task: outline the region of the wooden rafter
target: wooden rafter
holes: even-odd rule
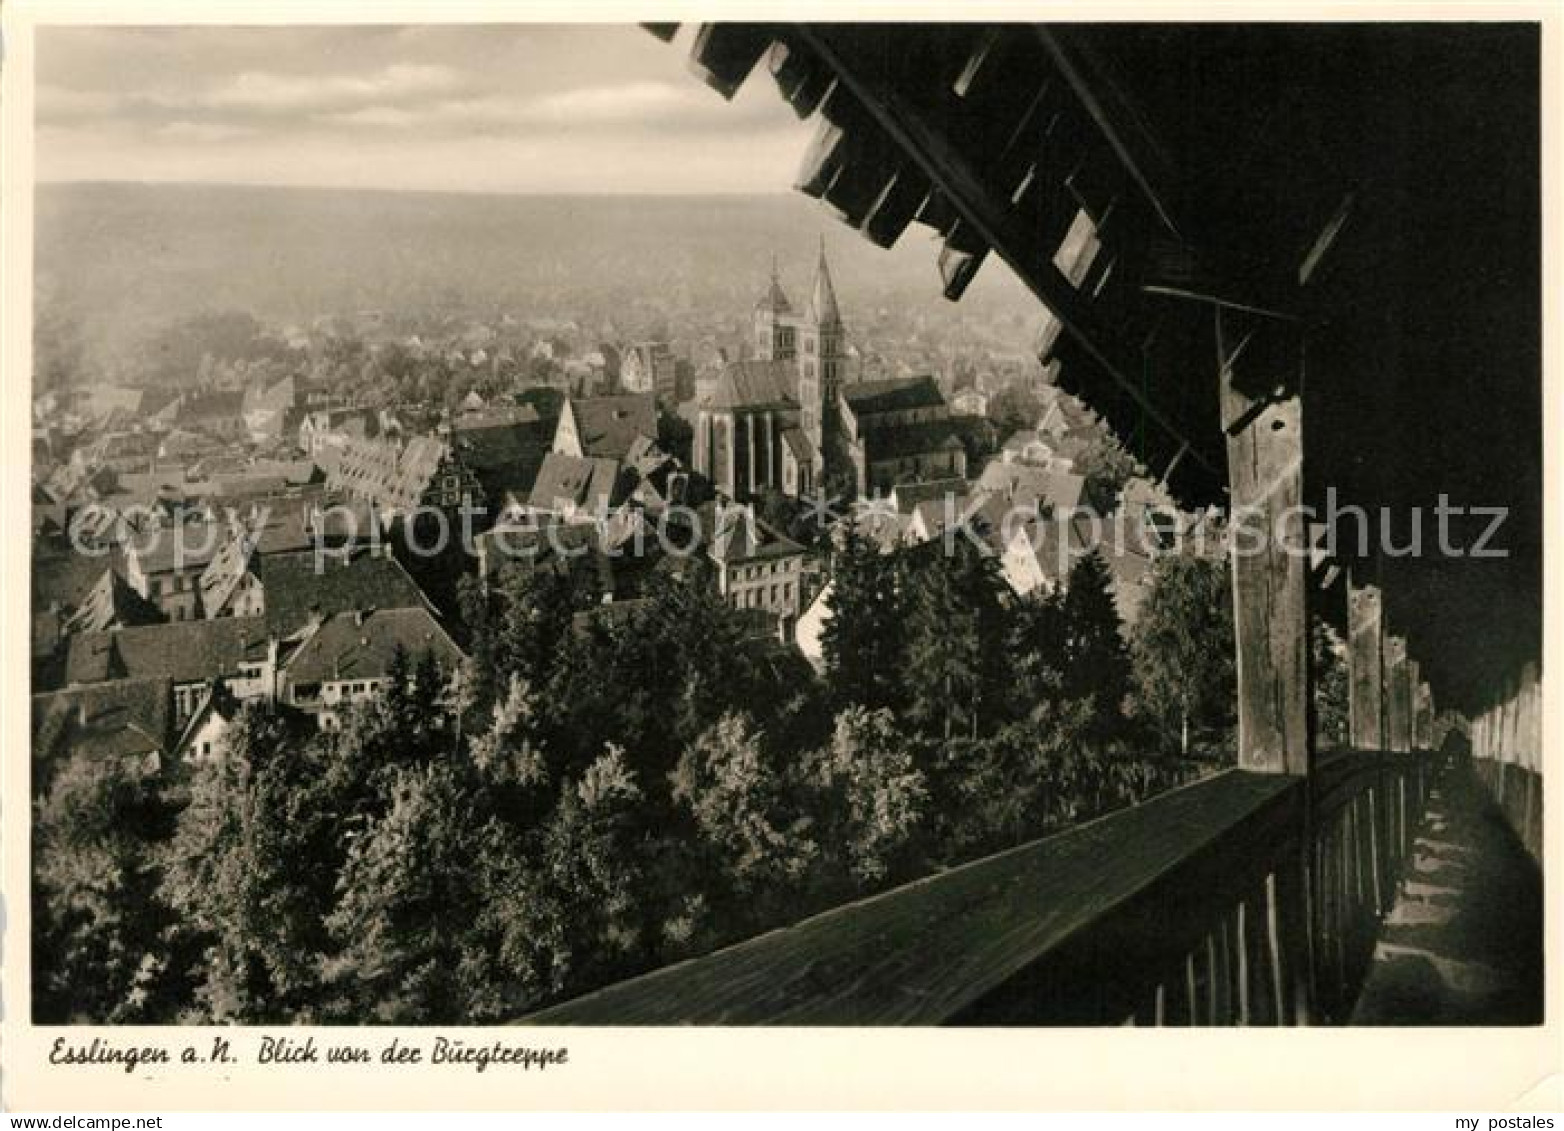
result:
[[[884,79],[867,71],[855,57],[839,48],[827,27],[795,24],[790,33],[808,46],[836,75],[840,84],[860,103],[877,125],[912,159],[959,215],[962,224],[1003,258],[1095,362],[1120,386],[1149,420],[1175,440],[1190,445],[1189,457],[1209,472],[1218,470],[1198,438],[1188,436],[1161,412],[1142,389],[1134,366],[1111,347],[1112,336],[1093,316],[1088,304],[1054,266],[1052,254],[1029,237],[955,145]]]

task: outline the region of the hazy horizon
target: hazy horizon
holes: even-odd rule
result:
[[[783,191],[790,187],[814,126],[794,116],[762,66],[730,103],[688,71],[688,29],[666,44],[634,24],[506,24],[478,25],[46,27],[37,30],[36,165],[40,182],[132,181],[470,192],[665,195]]]
[[[190,314],[237,309],[276,324],[299,323],[332,311],[363,309],[613,315],[631,333],[656,324],[660,312],[693,311],[713,327],[747,316],[775,264],[787,293],[803,302],[823,239],[850,333],[861,333],[889,311],[944,324],[968,318],[1016,319],[1014,349],[1028,348],[1042,308],[998,257],[989,257],[960,305],[943,298],[935,233],[915,225],[890,249],[881,249],[840,223],[821,203],[796,192],[703,194],[545,193],[133,181],[58,181],[35,186],[35,277],[39,306],[73,323],[92,357],[109,360],[133,350],[161,326]]]
[[[264,181],[94,177],[90,178],[39,178],[34,181],[35,188],[70,186],[126,186],[207,189],[243,189],[378,193],[405,195],[438,195],[540,198],[602,197],[653,197],[666,199],[720,197],[793,198],[797,191],[790,186],[775,189],[687,190],[649,190],[637,191],[549,189],[437,188],[398,186],[361,186],[311,182],[268,182]]]

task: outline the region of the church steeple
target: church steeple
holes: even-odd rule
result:
[[[845,332],[831,278],[822,235],[820,242],[817,268],[811,297],[801,324],[801,344],[799,356],[799,393],[802,429],[818,454],[822,471],[830,462],[829,452],[835,428],[838,392],[847,372]]]
[[[793,314],[793,308],[780,284],[776,257],[773,252],[768,287],[756,304],[757,311],[763,311],[775,315]]]
[[[806,316],[810,322],[821,328],[838,328],[842,323],[826,257],[823,234],[820,240],[817,270],[813,289]]]
[[[795,334],[797,319],[792,306],[780,285],[775,254],[773,253],[768,287],[756,303],[753,317],[755,356],[763,360],[789,360],[795,357],[797,346]]]

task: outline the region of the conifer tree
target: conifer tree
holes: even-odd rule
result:
[[[1061,606],[1064,632],[1064,658],[1062,692],[1067,699],[1092,701],[1092,732],[1099,737],[1110,735],[1122,721],[1124,700],[1130,686],[1131,669],[1120,618],[1114,601],[1108,565],[1095,549],[1078,560],[1072,568]]]
[[[1134,635],[1135,700],[1138,712],[1149,720],[1168,742],[1177,742],[1181,752],[1189,753],[1192,728],[1228,724],[1236,708],[1236,677],[1232,657],[1233,628],[1231,599],[1226,565],[1185,555],[1168,555],[1154,564]]]
[[[897,556],[884,554],[857,530],[848,527],[841,538],[832,558],[830,608],[822,629],[822,647],[827,679],[838,703],[874,707],[899,705],[904,696],[898,680],[904,658],[906,605],[902,566]]]
[[[983,726],[994,722],[1003,706],[999,675],[1006,629],[1000,599],[1000,581],[994,559],[967,539],[955,539],[948,552],[926,559],[913,571],[908,629],[906,677],[910,695],[909,716],[927,731],[950,738],[959,733],[974,738]]]

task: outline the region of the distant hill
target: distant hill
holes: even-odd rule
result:
[[[795,193],[748,197],[509,196],[227,186],[111,184],[40,185],[36,195],[36,264],[40,305],[77,323],[89,353],[100,358],[128,351],[163,324],[200,311],[243,310],[271,323],[302,323],[324,313],[370,309],[456,312],[484,316],[611,318],[628,332],[657,316],[682,311],[713,317],[745,314],[777,255],[784,284],[798,303],[806,302],[819,236],[824,235],[848,323],[882,311],[910,321],[1036,317],[1038,306],[1001,263],[989,262],[959,306],[940,297],[933,235],[916,225],[887,253],[845,228],[816,202]]]

